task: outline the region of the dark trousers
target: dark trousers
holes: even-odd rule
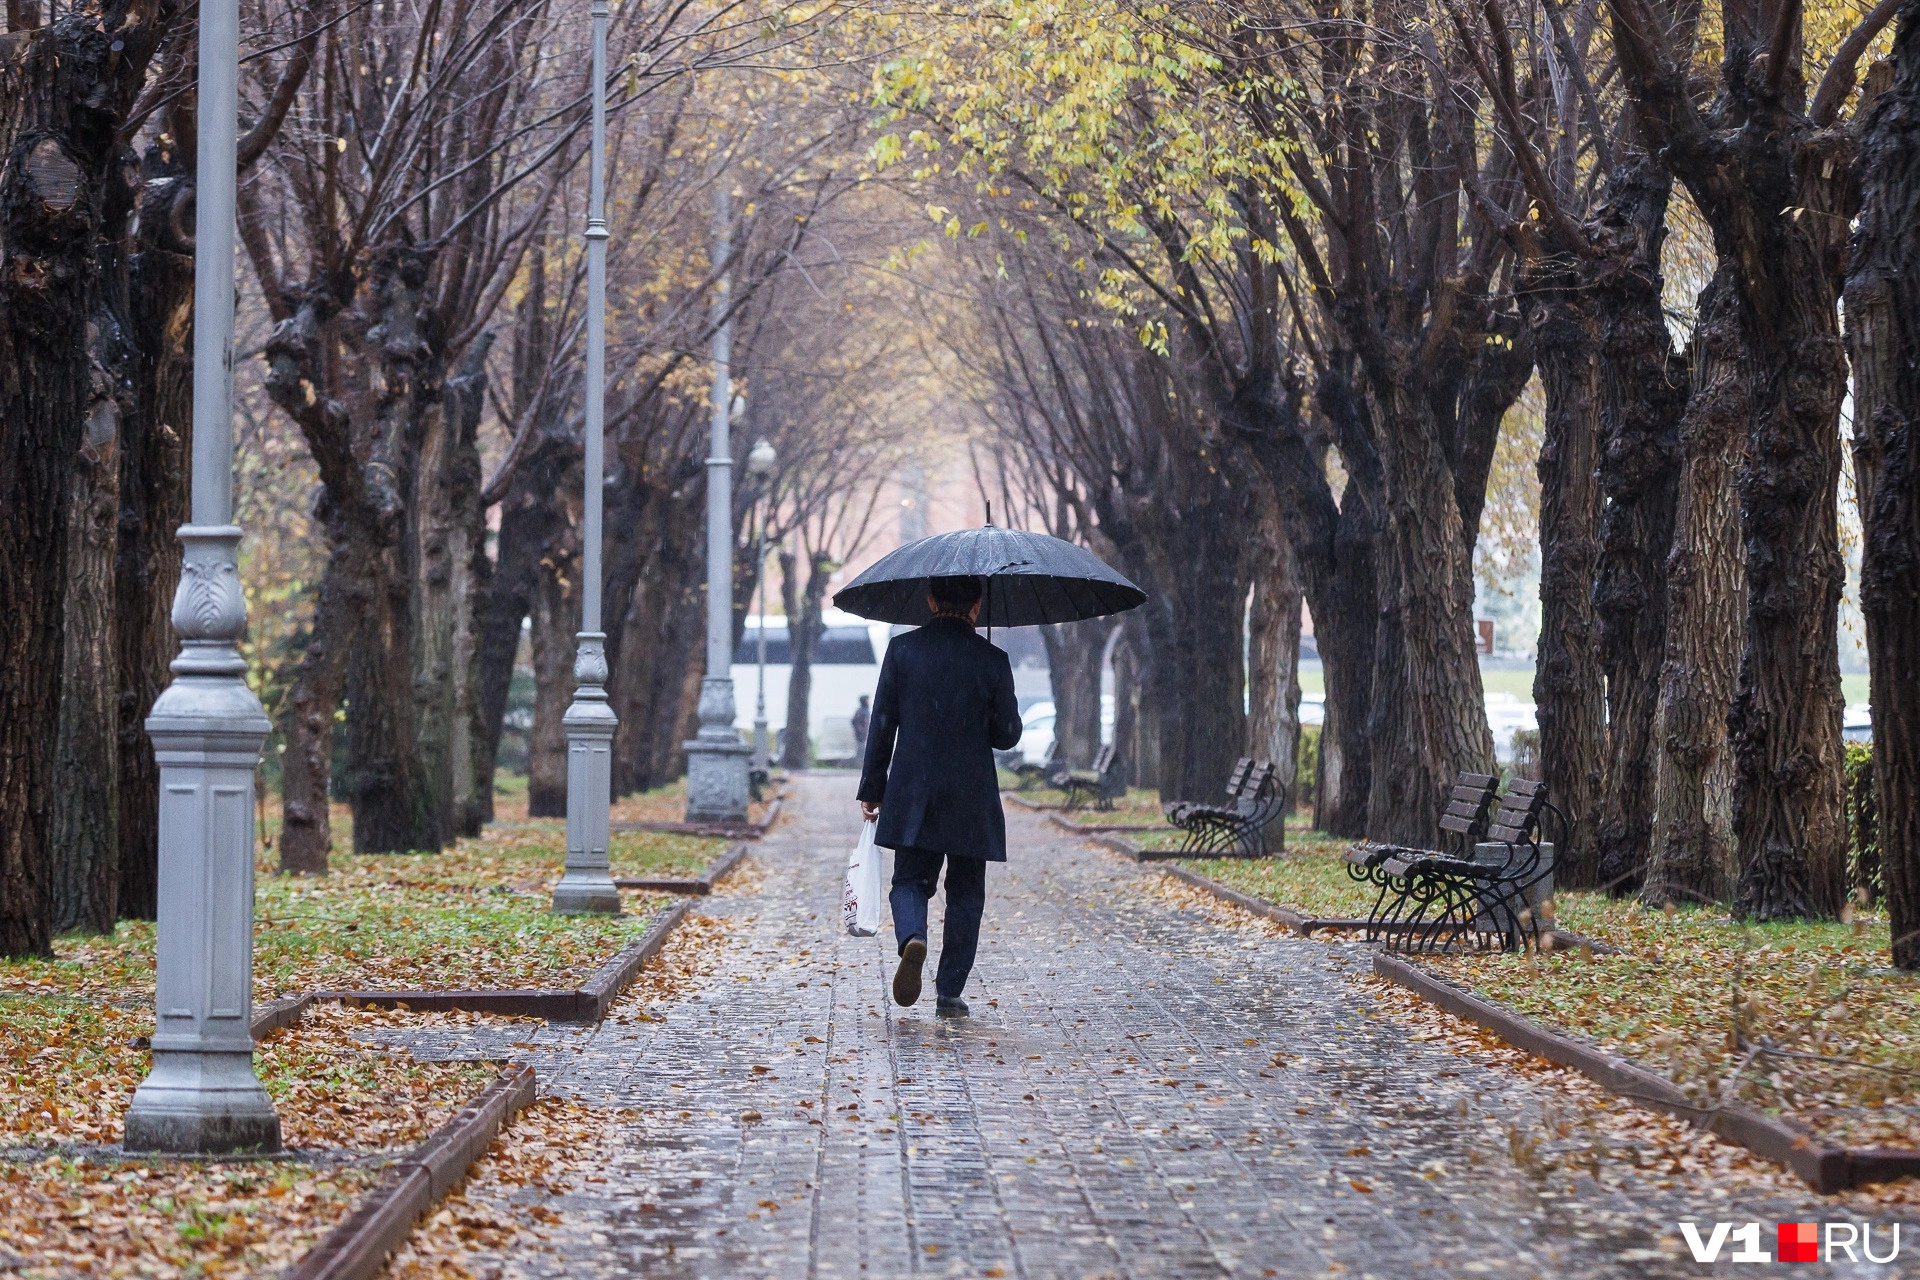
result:
[[[985,900],[986,860],[955,856],[914,848],[896,850],[890,900],[898,947],[903,949],[909,938],[927,939],[929,902],[937,887],[942,861],[946,861],[946,905],[943,936],[936,977],[937,995],[957,999],[962,993],[975,960]]]

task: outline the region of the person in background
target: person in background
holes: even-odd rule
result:
[[[946,912],[936,982],[936,1013],[961,1018],[970,1012],[961,996],[974,963],[985,900],[986,863],[1006,860],[1004,820],[993,753],[1016,745],[1022,730],[1009,656],[975,631],[984,590],[978,577],[929,578],[928,605],[934,617],[928,624],[893,640],[886,651],[876,688],[858,798],[864,818],[878,821],[875,844],[896,850],[890,900],[900,961],[891,986],[896,1003],[906,1008],[918,1002],[927,950],[928,908],[944,860],[946,868]]]
[[[860,695],[858,706],[851,719],[851,726],[855,741],[855,760],[864,762],[871,718],[870,701],[868,695]]]

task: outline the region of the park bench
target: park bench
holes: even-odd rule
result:
[[[1228,804],[1219,806],[1187,801],[1175,801],[1163,806],[1169,824],[1188,832],[1179,852],[1185,855],[1225,854],[1231,851],[1238,856],[1255,857],[1265,855],[1264,829],[1282,815],[1287,797],[1276,785],[1276,772],[1272,762],[1241,758],[1230,773],[1227,788]]]
[[[1045,762],[1040,764],[1024,762],[1017,766],[1013,771],[1019,779],[1018,790],[1027,791],[1035,788],[1048,781],[1051,776],[1069,767],[1062,744],[1056,739]]]
[[[1545,815],[1551,813],[1559,824],[1562,843],[1566,838],[1567,819],[1549,802],[1545,783],[1515,778],[1489,817],[1483,840],[1467,834],[1463,856],[1437,851],[1393,849],[1377,865],[1396,893],[1393,902],[1370,918],[1369,936],[1379,936],[1389,948],[1409,951],[1444,950],[1463,939],[1478,947],[1515,950],[1536,944],[1550,921],[1541,893],[1551,875],[1553,846],[1540,840]]]
[[[1112,810],[1113,799],[1124,792],[1115,763],[1115,744],[1107,743],[1100,748],[1090,769],[1082,770],[1061,769],[1049,778],[1050,784],[1064,793],[1062,809],[1071,812],[1083,807],[1091,800],[1099,810]]]
[[[1393,844],[1362,841],[1343,855],[1351,879],[1377,887],[1378,892],[1368,918],[1367,939],[1377,940],[1385,926],[1421,904],[1412,900],[1415,887],[1402,876],[1388,871],[1387,864],[1392,859],[1397,866],[1409,856],[1417,857],[1426,855],[1470,857],[1475,844],[1484,839],[1498,784],[1497,776],[1462,770],[1456,777],[1439,823],[1438,850],[1426,851]]]

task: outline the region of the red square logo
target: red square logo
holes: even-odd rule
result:
[[[1779,1262],[1818,1262],[1818,1224],[1810,1222],[1778,1223],[1777,1258]]]

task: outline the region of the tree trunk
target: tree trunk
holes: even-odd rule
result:
[[[333,844],[330,818],[331,786],[338,713],[345,686],[348,658],[357,634],[360,583],[364,580],[363,553],[355,546],[336,540],[323,573],[315,604],[315,615],[288,700],[283,729],[286,747],[282,762],[282,821],[279,868],[283,874],[327,875]]]
[[[119,487],[120,505],[115,586],[119,744],[117,817],[120,915],[153,920],[158,910],[158,767],[144,721],[171,678],[169,665],[177,646],[169,615],[182,559],[175,531],[189,519],[193,315],[193,186],[190,149],[180,143],[193,135],[194,120],[184,101],[170,115],[168,138],[149,147],[139,201],[137,249],[131,264],[131,330],[139,350],[135,410],[122,425]]]
[[[67,599],[70,477],[102,390],[96,382],[94,327],[101,319],[100,245],[120,241],[128,211],[116,131],[140,87],[161,26],[150,10],[114,7],[110,14],[76,8],[47,26],[14,34],[0,71],[0,263],[0,487],[0,705],[0,956],[44,955],[50,952],[50,839],[62,679],[64,614]]]
[[[1171,798],[1218,800],[1228,775],[1248,742],[1245,700],[1244,604],[1249,586],[1243,547],[1189,547],[1190,542],[1214,538],[1245,540],[1245,527],[1204,528],[1215,523],[1201,511],[1180,522],[1181,541],[1169,558],[1188,567],[1185,580],[1168,593],[1172,618],[1162,686],[1173,699],[1161,702],[1160,741],[1162,791]]]
[[[1749,397],[1737,300],[1724,272],[1715,276],[1701,297],[1693,360],[1693,389],[1682,425],[1680,469],[1673,548],[1667,567],[1665,658],[1656,739],[1661,746],[1656,766],[1651,858],[1642,895],[1649,903],[1723,901],[1733,888],[1732,764],[1726,727],[1743,633],[1745,573],[1733,481],[1745,453]],[[1617,894],[1641,888],[1639,876],[1605,886]]]
[[[1075,768],[1089,768],[1101,745],[1101,685],[1102,661],[1111,624],[1094,621],[1049,625],[1041,628],[1049,659],[1049,681],[1055,705],[1054,736],[1065,758]]]
[[[1592,812],[1600,789],[1606,722],[1593,592],[1597,563],[1597,527],[1600,513],[1597,479],[1598,372],[1593,319],[1586,309],[1573,254],[1529,258],[1522,264],[1519,290],[1545,395],[1544,433],[1537,468],[1540,485],[1541,626],[1534,689],[1538,713],[1542,774],[1551,801],[1567,816],[1571,828],[1556,851],[1556,877],[1565,869],[1566,883],[1588,885],[1599,879]]]
[[[1747,621],[1739,684],[1729,723],[1735,765],[1734,826],[1742,866],[1734,903],[1741,916],[1754,919],[1837,918],[1847,893],[1847,842],[1841,726],[1843,707],[1838,660],[1838,608],[1846,574],[1838,543],[1838,487],[1841,467],[1840,414],[1849,378],[1837,312],[1849,216],[1846,183],[1819,175],[1850,169],[1847,142],[1829,133],[1795,149],[1790,200],[1801,212],[1784,212],[1750,245],[1742,273],[1748,368],[1755,382],[1747,452],[1738,485],[1747,560]]]
[[[1652,856],[1658,741],[1656,733],[1667,639],[1667,558],[1674,545],[1680,423],[1687,406],[1687,360],[1674,351],[1663,308],[1660,264],[1672,179],[1665,169],[1637,152],[1627,157],[1625,177],[1594,225],[1601,251],[1589,268],[1589,298],[1599,326],[1601,447],[1598,478],[1602,499],[1599,564],[1593,591],[1607,695],[1606,760],[1595,828],[1597,866],[1591,880],[1576,879],[1580,868],[1568,868],[1568,887],[1630,886],[1639,883]]]
[[[1288,799],[1288,811],[1298,793],[1297,778],[1300,735],[1298,666],[1301,628],[1302,594],[1290,548],[1276,528],[1263,539],[1263,557],[1253,582],[1248,648],[1249,705],[1248,752],[1255,757],[1273,761],[1276,785]],[[1284,846],[1284,832],[1276,829],[1275,850]]]
[[[1873,729],[1873,777],[1894,965],[1920,970],[1920,677],[1920,465],[1920,295],[1920,244],[1914,233],[1920,226],[1920,5],[1909,1],[1901,11],[1893,52],[1894,82],[1866,112],[1861,142],[1862,205],[1854,237],[1845,294],[1848,344],[1854,377],[1853,454],[1864,532],[1861,596],[1870,662]]]
[[[534,720],[529,740],[529,817],[565,817],[567,795],[567,747],[563,719],[575,691],[574,666],[580,617],[577,596],[578,560],[570,555],[564,565],[544,564],[533,596],[531,648],[535,688]]]
[[[1407,402],[1389,414],[1381,448],[1390,520],[1387,551],[1378,570],[1381,583],[1393,589],[1381,602],[1391,616],[1381,635],[1397,637],[1398,646],[1379,641],[1373,697],[1376,722],[1373,788],[1368,818],[1369,837],[1419,846],[1433,837],[1445,795],[1457,770],[1491,771],[1494,757],[1476,651],[1473,618],[1472,542],[1464,528],[1453,480],[1429,408],[1415,401],[1408,367],[1391,384],[1407,388],[1392,397]]]
[[[1132,641],[1123,623],[1120,636],[1113,650],[1115,714],[1113,742],[1114,749],[1113,766],[1123,786],[1142,785],[1137,763],[1138,759],[1140,698],[1143,675],[1142,666],[1134,651]]]
[[[416,604],[421,487],[420,451],[427,438],[444,429],[445,395],[441,358],[422,330],[424,288],[431,263],[429,254],[401,246],[375,253],[369,273],[375,324],[363,336],[377,373],[368,408],[369,464],[366,469],[378,519],[355,534],[370,541],[373,552],[359,635],[347,662],[348,792],[354,815],[354,848],[357,853],[438,852],[447,838],[439,782],[450,778],[443,743],[432,743],[423,756],[421,701],[437,702],[439,689],[415,681],[420,629],[425,621]]]
[[[118,731],[117,645],[113,610],[118,506],[117,411],[109,400],[99,400],[90,416],[87,436],[71,475],[67,510],[68,540],[62,670],[52,808],[51,911],[54,932],[112,933],[117,915],[118,879],[117,785]]]
[[[485,361],[493,340],[488,332],[469,349],[459,375],[448,381],[443,407],[426,415],[420,448],[418,493],[414,502],[414,562],[415,672],[418,757],[444,835],[477,834],[479,825],[470,812],[474,807],[474,609],[476,540],[484,537],[484,514],[478,501],[481,482],[476,433],[484,402]]]
[[[1323,672],[1325,717],[1321,738],[1321,767],[1315,798],[1315,827],[1333,834],[1357,837],[1365,832],[1372,777],[1369,731],[1377,634],[1375,556],[1384,520],[1382,477],[1367,408],[1354,389],[1352,353],[1333,351],[1314,391],[1314,401],[1330,431],[1318,430],[1297,394],[1280,399],[1252,433],[1253,453],[1274,489],[1301,589],[1312,613]],[[1336,498],[1327,479],[1327,452],[1336,443],[1348,476],[1345,491]]]
[[[821,617],[834,562],[825,551],[811,552],[804,588],[799,587],[796,556],[783,550],[780,554],[783,602],[789,622],[789,645],[790,659],[786,726],[781,755],[782,767],[801,770],[810,766],[810,732],[811,670],[814,655],[826,629]]]

